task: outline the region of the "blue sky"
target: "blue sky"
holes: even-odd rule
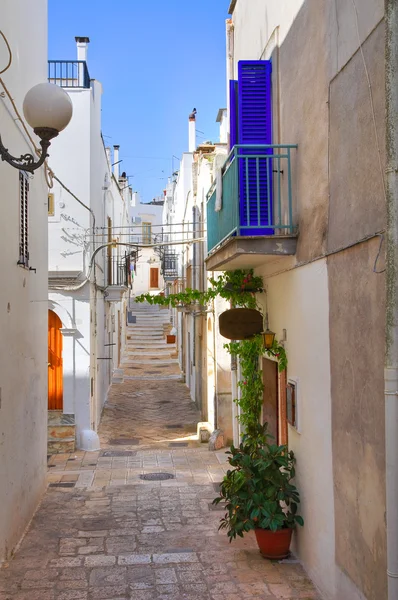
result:
[[[142,201],[148,202],[154,197],[160,195],[172,170],[172,156],[180,157],[188,148],[188,116],[193,107],[197,107],[198,142],[207,140],[218,141],[219,129],[215,121],[218,109],[225,106],[225,21],[230,0],[120,0],[114,3],[107,0],[49,0],[49,59],[72,60],[76,58],[75,36],[88,36],[90,40],[88,59],[90,76],[103,83],[102,128],[106,145],[120,144],[121,171],[134,176],[129,180],[134,190],[140,192]],[[178,162],[174,158],[174,170]]]

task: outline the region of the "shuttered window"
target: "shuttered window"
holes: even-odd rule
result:
[[[20,210],[19,219],[19,257],[18,264],[25,267],[29,267],[29,254],[28,233],[29,235],[28,226],[28,206],[29,184],[28,177],[24,172],[20,171],[19,176],[19,212]]]
[[[229,83],[230,110],[230,149],[232,149],[238,140],[238,124],[237,120],[238,118],[237,109],[237,105],[238,81],[234,80],[230,80]]]
[[[265,150],[254,146],[272,143],[272,109],[271,78],[272,68],[271,61],[239,61],[238,66],[238,136],[239,144],[253,146],[239,151],[254,158],[239,158],[240,202],[240,215],[242,230],[240,235],[269,235],[273,233],[273,229],[259,227],[271,224],[273,219],[272,194],[272,160],[255,157],[260,154],[272,154],[272,149]]]
[[[151,242],[151,223],[149,222],[145,222],[142,224],[143,238],[143,243],[146,244],[150,244]]]

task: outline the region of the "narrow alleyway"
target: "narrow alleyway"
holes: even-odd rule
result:
[[[222,509],[212,507],[211,502],[226,469],[225,452],[209,452],[207,446],[196,441],[196,426],[199,416],[180,377],[174,346],[166,346],[163,335],[163,322],[168,319],[168,311],[135,307],[136,323],[129,326],[127,351],[122,363],[123,379],[112,386],[100,428],[101,451],[93,453],[78,452],[52,456],[49,461],[49,488],[16,555],[0,572],[0,600],[196,600],[297,599],[308,600],[318,597],[308,578],[296,560],[271,563],[260,556],[253,535],[229,544],[226,534],[217,530]]]

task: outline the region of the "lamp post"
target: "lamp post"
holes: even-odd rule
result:
[[[33,155],[28,153],[24,154],[19,157],[15,157],[10,154],[3,144],[0,135],[0,154],[1,160],[5,161],[15,168],[29,172],[33,172],[40,167],[48,156],[47,151],[53,138],[57,136],[69,123],[71,119],[73,110],[72,103],[67,93],[57,85],[49,83],[40,83],[29,90],[26,95],[23,104],[23,109],[24,115],[29,125],[33,128],[34,132],[40,139],[40,144],[42,149],[42,153],[36,162]]]

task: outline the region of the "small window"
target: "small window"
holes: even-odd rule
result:
[[[143,244],[150,244],[151,242],[151,223],[147,222],[144,222],[142,225]]]
[[[297,399],[297,381],[289,379],[286,389],[287,418],[288,423],[292,426],[298,429],[298,422]]]
[[[29,264],[28,228],[28,201],[29,183],[27,175],[22,170],[19,174],[19,181],[20,185],[19,192],[20,216],[19,227],[19,257],[18,264],[27,268]]]
[[[48,196],[48,216],[55,216],[54,196],[54,194],[53,193],[49,193]]]

